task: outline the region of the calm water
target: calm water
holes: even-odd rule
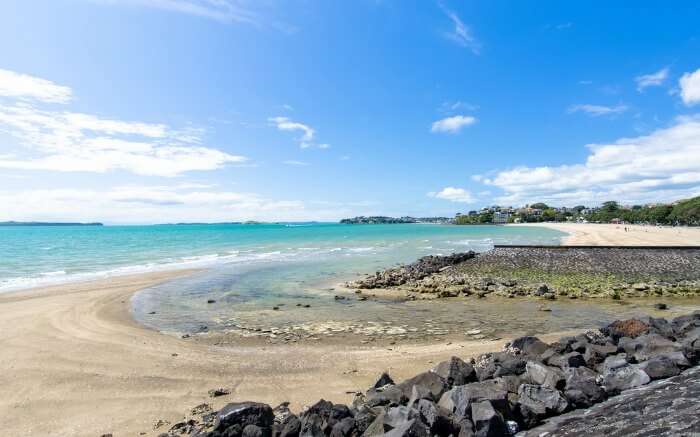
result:
[[[350,225],[313,223],[309,224],[113,226],[99,227],[0,227],[0,291],[45,284],[159,270],[201,267],[204,271],[139,292],[132,301],[135,318],[148,326],[165,331],[196,331],[202,323],[213,329],[237,323],[254,324],[260,322],[288,323],[326,321],[350,321],[357,318],[358,311],[334,300],[329,287],[341,281],[400,263],[411,262],[420,256],[472,250],[483,251],[499,243],[536,243],[557,244],[563,234],[557,231],[532,227],[417,225]],[[397,320],[420,313],[408,306],[369,302],[361,308],[365,321],[381,319],[386,316]],[[300,304],[312,304],[313,311],[293,311]],[[270,312],[273,305],[280,305],[283,311]],[[207,304],[210,299],[216,300],[216,304]]]

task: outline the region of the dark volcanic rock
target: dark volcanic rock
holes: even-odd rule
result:
[[[463,385],[470,382],[476,381],[476,374],[473,366],[457,357],[451,357],[449,360],[439,363],[432,371],[443,379],[447,384],[448,388],[457,385]]]
[[[549,348],[546,343],[543,342],[536,337],[528,336],[517,338],[510,343],[509,346],[518,350],[523,354],[529,356],[536,357],[540,355],[544,352]]]
[[[475,436],[480,437],[499,437],[504,435],[506,431],[505,421],[504,420],[500,413],[495,410],[489,401],[481,401],[471,404],[471,416],[475,431]]]
[[[563,372],[557,368],[546,366],[540,363],[529,361],[526,366],[526,374],[525,378],[529,381],[534,384],[540,385],[554,389],[563,389],[565,385],[565,378]]]
[[[454,415],[459,422],[463,418],[469,418],[471,414],[471,403],[487,400],[499,411],[506,411],[508,408],[508,392],[495,381],[483,381],[454,387],[443,395],[439,401],[438,405]]]
[[[216,417],[214,426],[216,430],[223,431],[233,426],[239,426],[241,431],[248,425],[254,425],[265,428],[269,427],[273,424],[274,416],[272,409],[269,405],[253,402],[242,402],[240,403],[230,403],[220,410]]]
[[[382,387],[386,385],[393,385],[395,384],[393,380],[389,375],[388,373],[384,372],[378,379],[372,387],[374,388],[378,388]]]
[[[603,386],[607,392],[615,394],[621,391],[644,385],[650,383],[650,377],[636,365],[626,365],[610,371],[603,375]]]
[[[561,414],[567,409],[568,403],[558,390],[547,387],[528,384],[524,384],[520,386],[518,400],[523,420],[529,427],[546,417],[556,414]]]
[[[658,436],[662,437],[691,436],[700,432],[700,368],[695,368],[673,378],[654,382],[646,386],[629,391],[584,410],[577,410],[547,420],[546,424],[517,434],[518,437],[539,437],[545,435],[549,437],[580,436],[598,437],[611,436]]]
[[[563,370],[569,368],[575,368],[585,366],[586,362],[583,355],[578,352],[572,352],[562,355],[556,355],[552,357],[547,361],[550,366],[558,367]],[[591,346],[596,346],[594,345],[588,345]]]
[[[566,386],[564,391],[564,395],[567,400],[573,407],[578,408],[587,407],[595,403],[599,402],[605,398],[605,391],[597,383],[599,374],[585,367],[579,367],[575,368],[569,368],[564,371],[566,378]]]
[[[443,393],[447,390],[447,384],[443,378],[434,372],[424,372],[395,386],[400,389],[405,397],[408,398],[412,395],[414,386],[422,387],[428,390],[432,396],[433,400],[438,400]]]

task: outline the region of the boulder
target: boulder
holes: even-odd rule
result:
[[[653,358],[639,365],[639,368],[647,374],[651,380],[667,378],[680,374],[681,370],[675,362],[667,357],[662,355]]]
[[[607,343],[603,345],[593,344],[589,344],[586,348],[583,357],[585,362],[587,366],[593,368],[605,360],[608,356],[616,353],[618,349],[616,346],[611,343]]]
[[[355,420],[351,417],[346,417],[335,424],[331,430],[330,437],[348,437],[355,436],[356,434]]]
[[[301,429],[301,422],[296,415],[289,415],[282,424],[281,431],[278,437],[298,437],[300,433]]]
[[[426,399],[421,399],[418,403],[416,407],[420,420],[429,427],[431,435],[449,435],[454,433],[454,431],[449,412],[448,412],[434,403]]]
[[[397,386],[394,385],[384,386],[383,390],[375,389],[368,390],[365,400],[365,404],[370,407],[383,406],[399,405],[406,402],[408,399],[403,390]]]
[[[441,377],[446,383],[448,388],[457,385],[462,385],[476,381],[476,373],[472,365],[464,361],[457,357],[452,357],[448,360],[440,363],[431,371]]]
[[[494,378],[511,375],[520,375],[524,373],[526,368],[526,361],[520,358],[516,357],[509,357],[504,360],[497,363],[496,370],[493,375]]]
[[[454,387],[443,395],[437,405],[454,415],[458,422],[465,418],[470,418],[471,412],[471,404],[475,402],[486,400],[490,402],[495,409],[501,412],[507,411],[508,407],[508,392],[494,381],[483,381]]]
[[[251,424],[244,427],[242,432],[241,437],[264,437],[269,434],[269,429],[264,429],[256,425]]]
[[[570,405],[576,408],[585,408],[603,400],[605,397],[605,391],[597,384],[599,374],[585,367],[577,367],[575,368],[569,368],[564,371],[566,379],[566,383],[564,395]]]
[[[599,374],[605,374],[615,369],[626,366],[629,364],[627,360],[627,355],[625,353],[609,356],[600,364],[596,367]]]
[[[416,419],[412,419],[401,424],[395,428],[389,431],[384,434],[385,437],[430,437],[430,432],[426,425]]]
[[[628,365],[630,364],[609,371],[603,375],[603,385],[606,391],[606,392],[615,394],[628,389],[648,384],[650,381],[650,377],[636,365]]]
[[[657,355],[674,352],[682,351],[682,345],[657,334],[653,333],[639,336],[633,339],[625,339],[621,340],[619,345],[628,355],[632,357],[638,362],[646,361]]]
[[[447,383],[442,377],[435,373],[430,371],[428,372],[424,372],[417,375],[412,378],[408,379],[397,385],[395,387],[401,390],[405,398],[409,399],[413,392],[413,387],[418,386],[426,389],[431,393],[433,400],[438,400],[443,393],[447,390]]]
[[[540,340],[536,337],[529,336],[525,336],[514,339],[510,344],[506,345],[518,350],[523,354],[532,357],[536,357],[540,355],[548,349],[548,345]]]
[[[626,320],[617,320],[601,330],[606,335],[610,337],[615,341],[616,341],[623,337],[634,338],[647,333],[649,330],[649,325],[638,319],[630,319]]]
[[[233,426],[239,427],[241,431],[248,425],[255,425],[262,428],[268,428],[272,426],[274,419],[274,415],[272,409],[269,405],[255,402],[241,402],[237,403],[230,403],[225,406],[217,413],[214,424],[214,430],[222,432]]]
[[[471,416],[475,431],[475,436],[480,437],[498,437],[503,436],[506,432],[505,422],[501,414],[495,410],[489,401],[480,401],[472,404],[471,407]]]
[[[550,366],[558,367],[563,370],[564,369],[581,367],[587,365],[583,355],[578,352],[572,352],[562,355],[555,355],[549,358],[547,362]],[[594,345],[588,345],[591,346],[596,346]]]
[[[393,385],[395,384],[393,380],[389,375],[388,373],[384,372],[373,385],[372,388],[379,388],[388,385]]]
[[[529,427],[537,423],[542,419],[553,415],[562,413],[568,408],[568,403],[558,390],[548,387],[529,384],[524,384],[520,386],[518,397],[518,402],[521,415],[525,424]]]
[[[526,372],[525,379],[534,384],[540,385],[554,389],[563,389],[565,385],[565,380],[564,375],[561,370],[556,368],[547,366],[533,361],[528,361],[526,365]]]

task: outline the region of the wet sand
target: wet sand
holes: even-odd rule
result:
[[[507,226],[538,226],[558,230],[570,234],[561,239],[563,245],[608,245],[633,246],[656,245],[669,246],[700,245],[700,227],[665,227],[634,225],[559,223],[533,223],[531,224],[516,224]]]
[[[504,341],[434,341],[424,344],[338,347],[339,341],[316,344],[215,346],[207,338],[183,339],[143,328],[131,319],[129,298],[136,291],[187,272],[164,272],[0,294],[0,384],[3,388],[0,409],[5,435],[96,436],[106,433],[120,435],[157,434],[168,426],[153,430],[157,420],[178,421],[191,408],[202,402],[210,402],[206,391],[219,387],[229,388],[234,392],[211,402],[217,407],[234,400],[256,400],[272,404],[288,400],[296,410],[323,397],[332,401],[350,402],[353,395],[346,392],[367,388],[382,370],[387,370],[398,379],[409,377],[452,355],[466,357],[501,348]],[[542,336],[546,339],[559,338],[559,334]]]

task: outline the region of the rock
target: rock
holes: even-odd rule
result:
[[[555,414],[561,414],[567,409],[568,405],[567,401],[557,390],[547,387],[528,384],[524,384],[520,386],[518,397],[519,408],[523,419],[527,426],[531,426],[542,419]]]
[[[632,288],[637,291],[645,291],[650,289],[649,285],[645,283],[637,283],[632,285]]]
[[[617,342],[621,337],[635,338],[648,332],[650,326],[638,319],[630,319],[626,320],[617,320],[601,330],[605,334]]]
[[[260,427],[259,426],[250,424],[250,425],[245,426],[245,427],[242,432],[241,437],[264,437],[265,435],[265,431]]]
[[[480,401],[472,404],[471,407],[471,416],[475,431],[475,436],[480,437],[499,437],[505,434],[506,430],[505,422],[503,418],[493,407],[489,401]]]
[[[493,377],[495,378],[512,375],[515,376],[520,375],[524,373],[526,369],[526,361],[520,358],[516,357],[509,357],[504,360],[498,362],[496,371],[494,372]]]
[[[448,412],[437,405],[433,402],[426,399],[421,399],[417,404],[416,408],[421,422],[425,424],[429,427],[431,435],[449,435],[454,431],[452,425]]]
[[[603,385],[606,391],[606,392],[615,394],[628,389],[648,384],[650,381],[650,377],[635,365],[627,365],[610,371],[603,375]]]
[[[214,425],[214,429],[218,431],[223,431],[233,426],[239,426],[242,431],[248,425],[255,425],[262,428],[268,428],[273,424],[274,416],[272,409],[269,405],[255,402],[240,402],[236,403],[230,403],[223,407],[217,414]]]
[[[654,308],[658,310],[666,310],[668,309],[668,305],[664,303],[656,303],[655,305],[654,303]]]
[[[301,422],[299,418],[295,415],[289,415],[282,424],[282,428],[279,437],[298,437],[300,433],[301,429]]]
[[[605,374],[612,370],[628,365],[627,357],[628,356],[624,353],[616,355],[607,357],[603,362],[597,366],[598,373]]]
[[[392,378],[390,377],[388,373],[385,372],[381,374],[381,375],[372,387],[376,389],[387,385],[393,385],[395,384]]]
[[[548,349],[547,344],[543,342],[536,337],[528,336],[517,338],[507,345],[518,350],[523,354],[530,356],[535,357],[540,355]]]
[[[429,430],[426,425],[415,419],[413,419],[403,423],[395,428],[389,431],[384,434],[385,437],[429,437],[430,435]]]
[[[647,374],[651,380],[667,378],[680,374],[681,370],[675,362],[664,355],[660,355],[640,364],[639,368]]]
[[[433,372],[424,372],[413,377],[395,386],[402,391],[404,396],[408,399],[412,394],[412,389],[414,385],[423,387],[430,391],[433,399],[434,400],[440,399],[440,397],[447,389],[447,384],[445,380],[437,374]]]
[[[441,377],[447,384],[447,388],[457,385],[463,385],[476,380],[476,373],[472,365],[463,361],[457,357],[451,357],[449,360],[439,363],[436,367],[432,369],[432,372]]]
[[[354,418],[350,417],[346,417],[341,420],[334,425],[330,433],[330,437],[350,437],[356,435],[355,432],[356,431],[355,422]]]
[[[551,366],[557,367],[563,370],[564,369],[581,367],[587,365],[583,355],[578,352],[572,352],[567,354],[561,355],[555,355],[548,359],[548,364]],[[594,346],[593,344],[588,346]]]
[[[367,396],[365,402],[368,407],[384,406],[392,406],[399,405],[406,402],[408,398],[402,389],[395,385],[388,385],[390,386],[385,386],[383,390],[371,389],[367,392]]]
[[[546,366],[540,363],[528,361],[526,365],[526,374],[525,379],[534,384],[540,385],[554,389],[563,389],[565,385],[565,377],[561,370],[553,367]]]
[[[223,388],[215,388],[217,389],[212,389],[208,391],[208,395],[213,398],[228,395],[231,393],[230,390]]]
[[[577,367],[575,368],[569,368],[564,371],[566,379],[566,383],[564,395],[570,405],[576,408],[584,408],[601,401],[605,398],[605,391],[597,383],[599,374],[585,367]]]
[[[603,345],[591,344],[587,345],[583,357],[586,365],[592,368],[604,361],[608,356],[613,354],[617,352],[617,347],[611,343],[607,343]]]
[[[385,432],[385,428],[384,424],[385,414],[386,414],[384,410],[381,411],[364,431],[363,436],[368,437],[376,437],[383,436]]]
[[[540,284],[537,288],[533,293],[536,296],[542,296],[549,292],[549,288],[548,288],[547,284]]]
[[[216,300],[214,299],[209,299],[208,298],[207,303],[210,304],[216,303]]]
[[[627,354],[632,357],[638,362],[646,361],[657,355],[667,353],[682,351],[682,345],[667,339],[658,334],[653,333],[640,336],[634,339],[627,339],[620,341],[619,346],[624,349]]]
[[[441,396],[438,406],[453,414],[458,422],[464,418],[469,418],[471,414],[471,403],[487,400],[498,411],[507,411],[508,407],[508,402],[507,391],[495,381],[485,381],[472,383],[461,386],[456,386]]]

